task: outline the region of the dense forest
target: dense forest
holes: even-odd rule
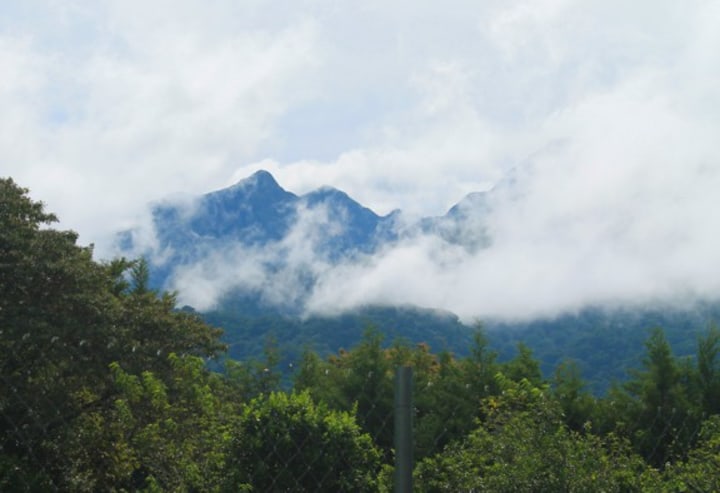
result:
[[[0,180],[0,491],[390,491],[393,485],[393,374],[400,365],[414,368],[414,476],[416,491],[719,491],[720,482],[720,330],[710,327],[697,338],[692,357],[675,357],[662,328],[652,331],[647,339],[641,365],[600,397],[588,391],[577,365],[568,360],[545,374],[531,350],[520,342],[514,357],[501,362],[481,327],[475,331],[468,354],[460,355],[421,342],[385,341],[381,327],[368,329],[356,346],[325,356],[308,348],[289,369],[272,339],[255,359],[230,359],[220,333],[189,310],[177,310],[175,296],[150,289],[147,264],[141,260],[94,261],[91,248],[78,246],[76,234],[51,228],[56,219],[9,178]]]
[[[242,361],[260,354],[268,339],[275,338],[285,367],[299,358],[303,350],[309,348],[326,357],[343,347],[353,347],[361,341],[365,328],[374,326],[382,329],[386,344],[401,340],[427,343],[436,351],[449,351],[460,357],[468,356],[474,330],[482,325],[490,347],[497,352],[499,362],[514,358],[520,343],[531,349],[544,374],[551,375],[557,366],[569,359],[573,360],[582,374],[588,390],[598,396],[606,394],[612,384],[627,381],[628,370],[640,368],[645,350],[645,341],[654,328],[661,327],[674,352],[681,357],[695,355],[697,337],[702,336],[713,320],[720,320],[720,303],[698,302],[688,307],[675,307],[665,304],[627,308],[593,307],[552,317],[523,321],[481,320],[471,324],[463,323],[453,313],[414,306],[367,306],[335,316],[289,316],[240,292],[230,292],[213,309],[197,313],[207,324],[224,328],[222,339],[228,346],[228,356]]]

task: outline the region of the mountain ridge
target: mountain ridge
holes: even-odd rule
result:
[[[163,202],[151,208],[154,242],[150,248],[136,248],[135,238],[143,236],[135,229],[118,234],[118,244],[124,254],[145,256],[150,260],[153,285],[160,289],[173,289],[173,271],[200,261],[214,252],[233,244],[245,247],[267,248],[287,242],[292,233],[299,237],[319,260],[335,265],[342,260],[375,253],[380,249],[401,239],[423,234],[435,235],[443,241],[459,244],[465,240],[459,231],[468,229],[460,223],[478,220],[478,213],[467,214],[467,196],[443,216],[422,219],[409,225],[401,222],[402,213],[399,209],[382,216],[355,200],[344,191],[330,186],[323,186],[302,195],[285,190],[268,171],[260,170],[228,187],[213,191],[195,198],[191,205]],[[466,248],[474,250],[482,246],[482,242],[474,239]]]
[[[382,217],[338,189],[326,186],[299,196],[285,189],[267,171],[260,171],[231,186],[197,197],[192,204],[157,203],[152,210],[157,239],[155,249],[143,252],[150,260],[152,287],[177,289],[178,271],[185,274],[183,286],[194,287],[221,281],[227,283],[226,290],[215,293],[216,304],[197,311],[207,321],[225,329],[231,357],[243,359],[259,355],[270,336],[277,339],[290,361],[301,347],[310,347],[327,354],[358,342],[367,323],[379,327],[389,338],[403,338],[412,342],[427,342],[436,348],[463,354],[470,345],[474,328],[463,323],[456,315],[429,306],[365,305],[333,316],[307,313],[302,309],[323,270],[348,262],[369,262],[373,254],[396,243],[410,240],[417,235],[430,235],[449,245],[461,247],[471,254],[491,244],[485,220],[492,211],[492,191],[470,193],[440,216],[428,217],[409,223],[398,209]],[[641,307],[633,310],[586,308],[577,312],[519,322],[485,320],[488,337],[502,359],[512,358],[517,343],[522,342],[535,350],[546,375],[566,358],[576,360],[594,392],[603,393],[613,381],[622,381],[625,369],[639,365],[647,329],[654,326],[667,326],[669,339],[680,355],[691,354],[694,339],[711,319],[720,320],[720,303],[683,310]],[[252,275],[256,283],[239,278]]]

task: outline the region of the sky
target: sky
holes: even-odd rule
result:
[[[193,196],[228,186],[263,168],[271,172],[285,189],[301,194],[323,185],[335,186],[381,215],[398,208],[411,215],[440,215],[470,191],[487,190],[507,180],[515,184],[511,193],[497,193],[488,225],[494,244],[478,254],[450,251],[427,239],[397,246],[373,258],[335,268],[318,267],[322,280],[310,304],[318,309],[387,300],[447,308],[465,317],[548,315],[592,303],[645,303],[719,297],[720,283],[715,267],[720,264],[720,151],[720,2],[713,0],[619,2],[614,0],[381,1],[177,0],[134,1],[28,0],[0,2],[0,176],[10,176],[61,218],[60,226],[78,231],[83,244],[95,243],[98,257],[111,255],[114,233],[147,221],[147,204],[170,197]]]

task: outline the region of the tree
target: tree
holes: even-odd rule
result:
[[[576,363],[572,361],[565,361],[556,369],[552,384],[552,392],[553,396],[558,402],[563,412],[564,421],[571,430],[578,431],[582,431],[586,423],[590,420],[595,403],[595,399],[585,390],[585,385],[580,376],[580,371]]]
[[[468,387],[473,389],[473,394],[481,398],[490,395],[497,394],[498,390],[496,383],[495,376],[500,368],[497,362],[497,353],[490,349],[487,336],[481,324],[476,324],[473,336],[473,343],[469,357],[462,360],[461,365]],[[536,370],[532,364],[528,363],[533,374]],[[523,375],[528,377],[531,375]]]
[[[107,417],[119,394],[111,370],[112,363],[121,361],[124,369],[135,375],[149,372],[166,384],[177,375],[166,355],[174,352],[181,355],[212,357],[225,347],[219,340],[220,331],[206,326],[196,315],[175,311],[175,297],[167,294],[160,295],[143,289],[130,290],[125,275],[132,263],[122,259],[106,263],[94,262],[91,247],[76,246],[76,233],[48,228],[57,218],[44,212],[43,204],[30,200],[27,190],[19,187],[10,179],[0,179],[0,377],[0,439],[2,464],[13,464],[13,481],[29,486],[50,484],[59,489],[73,489],[78,480],[73,471],[92,469],[90,461],[84,465],[72,462],[80,460],[94,461],[105,454],[112,454],[112,443],[100,442],[94,456],[69,453],[73,434],[84,433],[83,426],[95,426],[94,417]]]
[[[672,465],[665,471],[664,478],[668,486],[668,490],[677,491],[720,491],[720,416],[715,415],[710,417],[703,425],[697,447],[690,451],[687,460]]]
[[[433,354],[427,344],[420,343],[413,347],[402,341],[397,341],[389,348],[382,348],[382,335],[371,327],[360,344],[348,351],[342,350],[324,362],[314,353],[305,351],[295,378],[295,390],[309,390],[314,399],[328,403],[334,409],[349,410],[357,406],[358,421],[385,453],[385,459],[390,461],[393,444],[393,388],[394,370],[401,365],[413,367],[415,421],[416,425],[415,458],[421,458],[436,452],[451,441],[461,439],[473,428],[475,419],[481,415],[481,402],[484,397],[499,392],[494,377],[499,368],[495,353],[489,350],[482,328],[478,327],[469,358],[457,359],[449,352]]]
[[[522,342],[518,342],[517,347],[518,353],[516,357],[504,364],[502,370],[507,377],[513,380],[518,381],[526,379],[535,384],[542,384],[542,373],[540,369],[539,361],[533,357],[532,350]]]
[[[421,462],[416,469],[415,474],[419,491],[446,492],[467,491],[508,492],[536,492],[637,491],[645,487],[649,489],[657,486],[657,479],[652,470],[621,441],[613,439],[603,440],[591,434],[581,434],[570,430],[563,424],[558,403],[552,400],[547,387],[535,387],[527,378],[516,382],[498,373],[498,383],[502,390],[501,395],[488,397],[484,401],[486,419],[478,424],[466,440],[451,443],[444,451]]]
[[[698,339],[697,354],[698,383],[703,412],[707,415],[711,415],[720,413],[720,358],[718,358],[720,351],[720,330],[717,326],[711,325],[708,329],[706,334]]]
[[[416,450],[415,457],[419,459],[436,452],[452,441],[463,439],[474,427],[477,419],[481,417],[483,399],[499,392],[495,378],[500,366],[496,363],[496,353],[489,349],[487,339],[481,326],[477,324],[473,339],[473,345],[467,358],[457,359],[450,353],[442,352],[435,360],[436,365],[433,372],[420,372],[415,376],[417,396],[415,400],[417,409],[416,424]]]
[[[26,189],[20,188],[10,179],[2,179],[0,183],[0,327],[2,334],[0,342],[0,436],[4,452],[26,466],[27,480],[33,482],[38,463],[51,465],[44,470],[51,474],[56,459],[49,456],[51,451],[40,445],[58,436],[59,428],[94,404],[94,399],[88,398],[84,388],[93,386],[98,397],[103,395],[107,372],[97,358],[97,349],[107,346],[109,326],[103,319],[117,313],[117,305],[110,294],[115,285],[108,273],[118,265],[104,266],[92,262],[92,249],[77,247],[75,233],[40,228],[55,221],[55,216],[44,212],[42,204],[31,200]]]
[[[226,463],[226,491],[237,491],[245,488],[260,491],[306,491],[319,492],[356,491],[361,492],[376,491],[380,462],[380,454],[369,435],[362,432],[356,421],[353,413],[329,410],[324,403],[315,403],[308,392],[290,393],[275,392],[268,395],[261,395],[251,401],[245,409],[237,427],[232,433],[232,440]]]
[[[393,442],[392,418],[393,414],[393,389],[394,367],[401,358],[396,347],[394,353],[382,347],[383,336],[375,327],[368,327],[360,344],[348,351],[340,350],[338,354],[330,357],[318,367],[318,360],[308,355],[303,358],[296,383],[296,390],[308,390],[314,398],[325,403],[332,409],[347,411],[353,410],[362,429],[369,433],[388,458]]]
[[[149,285],[150,273],[148,262],[145,258],[140,258],[131,264],[130,272],[132,283],[132,290],[134,294],[142,295],[150,291]]]
[[[692,367],[688,361],[679,362],[674,356],[661,328],[655,328],[646,341],[646,352],[641,369],[631,371],[631,379],[620,388],[615,389],[611,396],[617,404],[615,413],[616,429],[627,434],[638,451],[647,461],[657,467],[664,467],[667,462],[681,458],[690,447],[700,425],[700,416],[688,395],[694,379]]]
[[[256,396],[279,390],[282,376],[278,370],[278,366],[280,359],[279,351],[275,339],[269,338],[263,351],[265,357],[261,360],[251,359],[242,362],[231,359],[225,359],[224,371],[229,389],[233,392],[232,399],[241,402],[247,401]]]

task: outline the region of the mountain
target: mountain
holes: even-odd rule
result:
[[[185,290],[208,284],[223,284],[211,305],[203,308],[202,315],[207,321],[225,328],[231,356],[245,358],[260,351],[268,334],[274,334],[291,352],[308,343],[326,353],[359,341],[366,324],[381,326],[389,341],[396,338],[427,342],[438,348],[462,352],[471,342],[472,329],[462,324],[454,314],[418,307],[367,307],[336,316],[303,316],[303,305],[312,291],[322,269],[345,262],[364,261],[385,247],[418,235],[436,235],[441,240],[475,250],[487,241],[485,230],[477,227],[488,210],[485,194],[470,194],[444,215],[408,223],[398,209],[382,217],[356,201],[343,191],[326,186],[300,196],[282,188],[268,171],[259,171],[234,185],[187,201],[161,202],[151,207],[153,234],[140,230],[126,231],[119,235],[119,244],[128,257],[142,255],[149,260],[152,286],[158,289]],[[478,235],[469,234],[475,228]]]
[[[121,232],[118,237],[118,244],[124,253],[145,256],[150,259],[152,271],[151,282],[158,288],[172,288],[173,273],[183,267],[195,264],[215,253],[231,246],[254,247],[261,248],[288,240],[294,234],[297,240],[308,243],[314,256],[324,261],[336,262],[343,258],[361,253],[371,253],[384,243],[396,239],[393,215],[379,216],[341,191],[330,187],[324,187],[301,196],[283,189],[267,170],[258,172],[228,188],[209,193],[189,202],[162,202],[151,207],[154,243],[149,247],[144,247],[140,239],[147,236],[147,231],[135,230]]]
[[[467,352],[474,329],[461,323],[455,315],[425,307],[367,306],[335,316],[307,316],[302,308],[323,272],[346,262],[372,262],[372,256],[393,244],[429,234],[444,242],[475,252],[491,244],[487,221],[494,191],[470,193],[443,215],[408,222],[398,210],[382,217],[336,188],[323,187],[301,196],[283,189],[269,173],[260,171],[232,186],[187,201],[163,202],[152,206],[153,233],[136,229],[119,234],[119,244],[128,256],[144,255],[150,261],[152,285],[157,288],[211,290],[218,284],[223,288],[209,294],[216,302],[200,309],[205,320],[224,329],[232,357],[243,359],[259,355],[269,336],[276,339],[288,363],[299,356],[298,351],[307,346],[326,354],[357,344],[367,324],[381,328],[389,344],[396,338],[429,343],[435,350],[448,350],[461,355]],[[628,368],[639,366],[649,328],[656,326],[664,327],[677,355],[693,354],[696,336],[713,320],[720,320],[720,304],[708,304],[683,310],[657,307],[632,310],[588,308],[573,314],[518,323],[488,320],[483,322],[491,343],[502,359],[512,358],[519,341],[529,346],[540,360],[547,377],[562,360],[575,359],[594,392],[603,393],[611,382],[624,379]]]
[[[379,245],[396,237],[393,233],[391,225],[392,216],[379,216],[349,197],[346,193],[331,187],[324,187],[300,197],[299,205],[309,211],[320,210],[326,215],[321,222],[321,237],[318,243],[318,253],[331,260],[336,261],[343,257],[356,252],[371,253],[376,250]]]
[[[156,288],[173,289],[174,274],[182,269],[199,263],[230,248],[254,248],[277,252],[276,258],[263,259],[268,270],[286,268],[290,256],[288,250],[303,245],[305,260],[333,264],[362,255],[369,255],[398,240],[420,234],[433,234],[450,243],[461,244],[474,251],[490,242],[483,228],[479,226],[488,210],[485,194],[470,194],[444,216],[423,219],[409,226],[399,221],[400,210],[381,216],[354,200],[343,191],[330,187],[323,187],[301,196],[283,189],[268,171],[259,171],[234,185],[184,202],[162,202],[152,207],[152,234],[138,229],[119,233],[118,243],[124,254],[132,256],[143,255],[151,261],[151,282]],[[155,240],[145,247],[141,240],[151,235]],[[311,273],[308,287],[312,287]]]
[[[248,244],[263,243],[279,239],[286,234],[292,224],[295,205],[298,199],[296,195],[281,188],[269,172],[261,171],[231,187],[202,196],[191,216],[177,222],[180,212],[176,206],[168,205],[157,207],[154,212],[154,223],[158,231],[159,237],[164,244],[173,246],[178,239],[190,237],[195,240],[222,241],[234,240]]]
[[[491,239],[486,226],[487,217],[491,210],[488,198],[488,192],[474,192],[469,194],[447,212],[444,216],[425,218],[419,222],[419,228],[425,234],[435,234],[449,243],[462,246],[472,254],[490,245]]]

